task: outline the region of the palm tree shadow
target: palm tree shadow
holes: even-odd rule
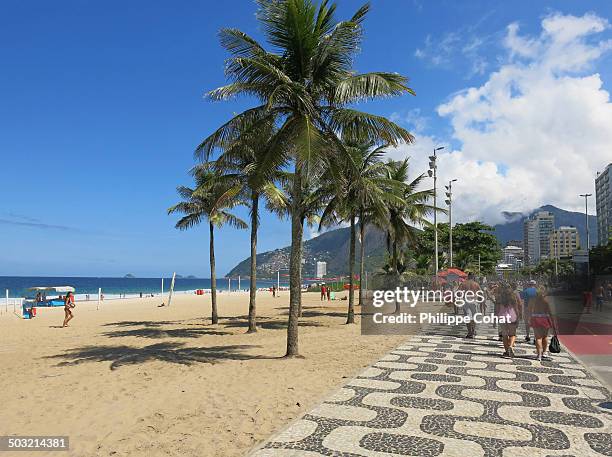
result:
[[[287,328],[287,320],[280,320],[262,317],[257,319],[257,326],[258,328],[274,330],[282,330]],[[225,328],[243,328],[248,327],[248,322],[240,316],[238,317],[233,317],[225,318],[221,324]],[[319,327],[324,326],[323,324],[316,322],[303,321],[299,322],[299,327]]]
[[[302,315],[301,317],[305,318],[328,317],[332,317],[347,318],[347,312],[337,311],[331,311],[324,307],[314,306],[316,307],[308,307],[304,306],[302,311]],[[275,309],[281,310],[285,310],[278,314],[285,316],[289,315],[288,307],[279,307]],[[361,314],[357,312],[354,314],[358,315]]]
[[[122,366],[135,365],[155,361],[159,361],[189,366],[198,363],[206,363],[213,364],[225,360],[275,359],[277,357],[270,357],[248,354],[247,350],[260,347],[255,345],[235,345],[200,347],[184,347],[184,343],[172,342],[164,342],[142,347],[134,347],[125,345],[105,346],[87,346],[70,350],[62,354],[43,357],[47,359],[63,360],[56,365],[61,366],[77,365],[89,362],[111,362],[110,369],[114,370]]]
[[[342,318],[346,319],[348,313],[344,312],[338,312],[326,311],[328,312],[321,311],[304,309],[302,312],[302,317],[305,318],[328,317],[333,317]],[[357,315],[361,314],[356,312],[355,314]],[[289,313],[282,313],[285,314]]]
[[[205,328],[186,328],[170,329],[166,330],[153,327],[143,327],[145,328],[110,331],[102,334],[102,335],[110,338],[135,337],[155,339],[166,338],[197,338],[204,335],[226,335],[231,333],[229,332]]]
[[[115,327],[138,327],[136,326],[145,327],[159,327],[163,325],[174,325],[185,321],[120,321],[118,322],[113,322],[104,324],[102,325],[106,327],[110,326]]]

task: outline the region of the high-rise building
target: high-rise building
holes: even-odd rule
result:
[[[557,259],[571,257],[580,246],[579,235],[577,228],[572,226],[562,226],[550,233],[549,240],[549,244],[550,256]]]
[[[524,221],[523,243],[524,253],[524,261],[526,265],[532,265],[537,255],[536,248],[536,243],[533,241],[537,238],[536,233],[536,224],[529,218]]]
[[[612,163],[605,168],[603,172],[599,173],[595,181],[596,195],[597,230],[599,245],[606,245],[609,239],[612,235]]]
[[[537,211],[524,222],[524,235],[523,246],[526,265],[536,265],[542,260],[550,257],[550,248],[549,237],[554,228],[554,216],[551,212],[545,211]]]
[[[323,278],[326,274],[326,267],[327,263],[323,261],[318,261],[316,264],[316,277],[319,278]]]
[[[523,266],[524,258],[524,252],[523,248],[518,246],[508,245],[503,250],[503,264],[511,265],[513,270],[519,270]]]

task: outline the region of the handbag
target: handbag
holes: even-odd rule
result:
[[[556,334],[551,339],[549,346],[549,352],[552,353],[556,354],[561,352],[561,348],[559,340]]]

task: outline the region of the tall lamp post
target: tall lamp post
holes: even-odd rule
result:
[[[585,214],[586,236],[587,237],[586,244],[587,266],[587,284],[590,279],[590,257],[589,253],[590,245],[590,237],[588,219],[588,197],[592,196],[592,194],[580,194],[579,197],[584,197],[585,201]]]
[[[437,155],[437,151],[444,149],[443,145],[442,147],[434,148],[432,156],[429,156],[429,168],[428,173],[429,177],[433,177],[434,191],[433,203],[434,209],[434,228],[435,270],[436,278],[439,270],[438,251],[438,243],[437,220]]]
[[[445,201],[449,208],[449,263],[451,269],[453,266],[453,246],[452,229],[453,231],[452,224],[452,183],[457,181],[457,179],[453,179],[445,186],[446,190],[446,195],[447,199]]]

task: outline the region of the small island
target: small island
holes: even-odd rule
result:
[[[130,278],[132,279],[136,277],[133,274],[129,273],[125,275],[124,278]]]

